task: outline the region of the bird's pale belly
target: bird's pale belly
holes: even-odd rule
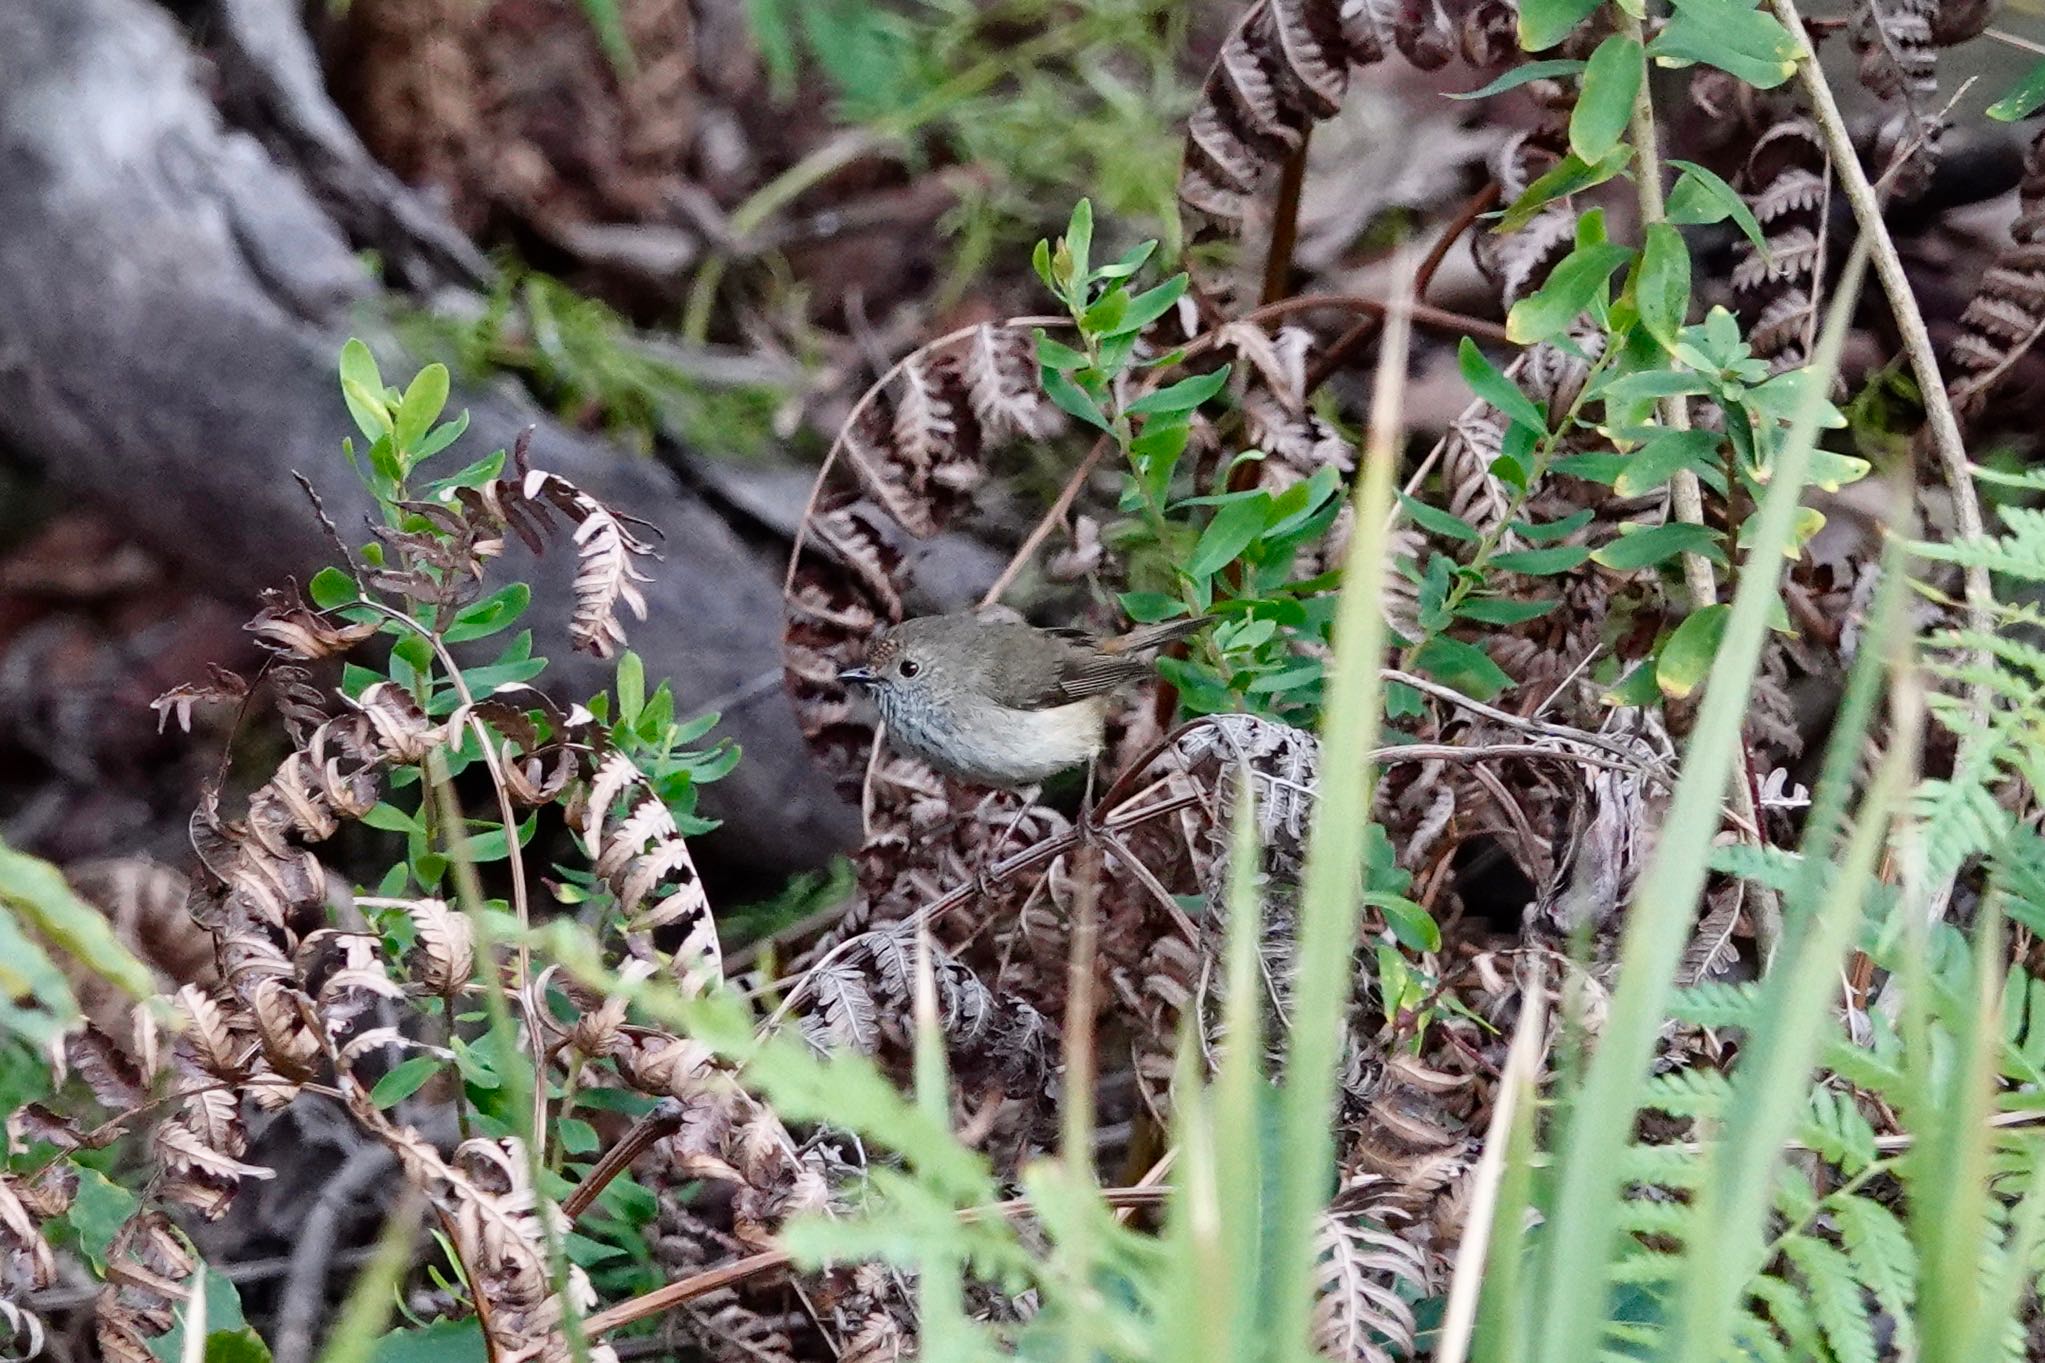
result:
[[[1041,710],[1024,710],[992,705],[977,706],[969,715],[947,717],[951,722],[889,724],[889,741],[919,756],[937,768],[976,783],[1010,787],[1032,785],[1094,758],[1103,745],[1104,704],[1091,699]]]

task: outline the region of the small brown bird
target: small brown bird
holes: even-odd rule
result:
[[[879,707],[891,744],[942,771],[975,783],[1005,788],[1028,787],[1097,756],[1103,745],[1107,693],[1151,671],[1150,652],[1199,630],[1209,617],[1168,621],[1105,640],[1071,629],[1042,629],[1025,623],[989,620],[962,613],[910,619],[881,633],[871,646],[865,665],[840,671],[838,679],[867,691]]]

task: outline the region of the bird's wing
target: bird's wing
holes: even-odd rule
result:
[[[1009,709],[1042,710],[1100,695],[1148,672],[1150,664],[1140,659],[1098,654],[1090,636],[1078,631],[1046,631],[1020,626],[990,636],[983,682],[991,699]]]

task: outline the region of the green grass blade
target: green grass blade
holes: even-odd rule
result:
[[[1733,603],[1653,860],[1637,886],[1621,945],[1619,974],[1608,1017],[1559,1150],[1562,1163],[1543,1281],[1548,1286],[1536,1357],[1546,1363],[1577,1363],[1596,1354],[1606,1309],[1608,1272],[1615,1244],[1622,1157],[1638,1108],[1638,1096],[1704,881],[1710,844],[1721,824],[1721,804],[1742,745],[1741,729],[1816,441],[1817,422],[1869,254],[1865,239],[1857,244],[1833,298],[1804,401],[1772,471]]]
[[[1306,1347],[1314,1293],[1315,1221],[1329,1194],[1334,1161],[1333,1112],[1359,915],[1372,778],[1368,757],[1381,723],[1380,665],[1386,636],[1380,605],[1385,575],[1384,530],[1391,508],[1410,326],[1409,293],[1398,299],[1388,313],[1345,573],[1334,629],[1335,659],[1325,706],[1318,796],[1309,838],[1297,942],[1298,968],[1278,1140],[1286,1158],[1279,1185],[1273,1278],[1275,1306],[1270,1348],[1273,1358],[1297,1358]],[[1397,274],[1410,283],[1410,269]]]
[[[1836,867],[1826,853],[1832,829],[1820,826],[1807,841],[1805,856],[1824,865],[1821,875],[1805,878],[1813,891],[1829,884],[1819,903],[1793,897],[1789,911],[1804,917],[1764,984],[1759,1016],[1735,1076],[1731,1112],[1699,1202],[1697,1228],[1687,1248],[1675,1334],[1681,1363],[1714,1363],[1724,1355],[1739,1298],[1752,1274],[1763,1268],[1764,1242],[1778,1159],[1807,1109],[1811,1069],[1818,1055],[1837,990],[1839,961],[1863,917],[1863,901],[1884,844],[1891,814],[1907,789],[1917,758],[1919,725],[1914,704],[1906,721],[1894,725],[1882,763],[1851,830],[1845,855]],[[1870,637],[1856,663],[1855,680],[1863,694],[1876,689],[1867,678],[1880,672],[1878,642]],[[1835,730],[1832,751],[1858,752],[1872,707],[1865,707],[1854,730]],[[1885,633],[1894,627],[1900,592],[1890,591],[1891,604],[1877,624]],[[1899,556],[1889,555],[1890,576],[1901,578]]]

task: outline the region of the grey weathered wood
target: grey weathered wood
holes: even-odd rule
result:
[[[339,344],[353,329],[374,332],[378,293],[341,231],[300,180],[251,137],[226,126],[204,92],[198,63],[170,18],[142,0],[8,0],[0,6],[0,456],[38,464],[68,491],[109,507],[138,538],[200,581],[251,600],[257,586],[312,570],[330,556],[290,472],[309,476],[345,533],[359,529],[370,504],[337,452],[349,424],[332,375]],[[648,594],[651,618],[631,633],[653,672],[674,676],[683,707],[741,689],[778,664],[779,580],[719,519],[661,469],[540,418],[533,460],[666,531],[666,557]],[[850,839],[854,820],[816,774],[779,696],[746,705],[735,724],[747,758],[708,800],[731,824],[720,840],[725,856],[764,869],[808,864]],[[541,565],[536,624],[572,692],[600,683],[600,670],[565,654],[570,554]],[[535,416],[511,394],[469,393],[471,453],[507,444]]]

